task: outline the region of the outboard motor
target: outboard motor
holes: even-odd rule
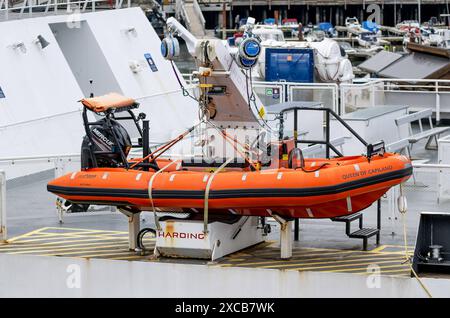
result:
[[[126,165],[124,161],[132,146],[131,139],[125,128],[117,121],[111,118],[102,118],[90,127],[91,138],[86,135],[83,140],[81,150],[81,165],[82,169],[87,169],[95,167],[118,167]]]

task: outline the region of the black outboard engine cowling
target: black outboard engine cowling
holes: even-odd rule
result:
[[[125,165],[124,159],[120,150],[121,150],[126,158],[132,146],[131,140],[129,134],[123,126],[115,120],[111,118],[108,120],[104,118],[96,122],[96,124],[91,126],[90,129],[93,144],[91,146],[89,136],[85,136],[82,143],[81,152],[81,165],[82,169],[86,169],[96,167],[119,167]]]

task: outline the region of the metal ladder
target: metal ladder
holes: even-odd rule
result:
[[[346,235],[351,238],[363,239],[363,250],[367,252],[368,240],[369,238],[376,235],[376,244],[379,245],[380,243],[381,218],[381,202],[379,199],[377,202],[377,228],[363,228],[363,213],[361,212],[356,213],[339,217],[332,218],[331,220],[334,222],[345,222],[346,226]],[[351,223],[358,220],[358,225],[359,229],[355,231],[351,232]]]

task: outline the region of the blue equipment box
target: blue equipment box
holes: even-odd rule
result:
[[[301,48],[290,49],[282,48],[267,48],[265,52],[266,57],[265,74],[265,81],[281,81],[305,83],[310,83],[314,82],[314,53],[313,49]]]

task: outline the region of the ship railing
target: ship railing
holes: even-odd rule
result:
[[[429,198],[424,198],[424,201],[436,199],[438,206],[442,204],[446,206],[450,197],[450,184],[449,180],[450,172],[450,164],[414,162],[413,160],[413,175],[411,179],[403,185],[403,191],[408,199],[410,196],[416,196],[419,189],[423,195],[429,195]],[[392,235],[401,234],[403,230],[400,213],[398,209],[398,198],[400,194],[400,186],[395,186],[390,189],[383,200],[387,201],[386,217],[391,224],[391,231]],[[418,207],[412,207],[410,212],[415,213]],[[437,184],[434,188],[435,181],[432,180],[437,180]]]
[[[331,109],[338,114],[342,114],[339,102],[339,86],[335,83],[307,83],[285,82],[252,81],[254,91],[264,105],[272,105],[285,102],[305,101],[318,102],[322,103],[324,107]],[[184,73],[183,76],[187,84],[195,85],[199,81],[192,74]]]
[[[442,79],[437,80],[431,79],[370,79],[363,82],[355,82],[351,84],[344,83],[340,84],[332,83],[304,83],[253,81],[253,89],[265,106],[290,101],[310,101],[321,102],[324,106],[333,110],[341,116],[361,108],[374,107],[380,105],[410,105],[410,111],[418,111],[432,107],[437,123],[446,115],[450,115],[450,80]],[[189,74],[183,74],[188,83],[194,83],[195,79]]]
[[[53,170],[56,177],[61,176],[71,171],[78,171],[80,168],[80,153],[76,154],[53,154],[29,156],[24,156],[6,157],[0,158],[0,169],[8,172],[5,179],[13,181],[19,178],[45,171]]]
[[[7,239],[7,231],[6,210],[6,176],[4,171],[0,170],[0,243],[4,243]]]
[[[436,163],[431,163],[427,160],[413,160],[413,176],[404,186],[404,191],[408,198],[408,191],[415,195],[418,189],[427,196],[430,193],[435,193],[428,199],[435,200],[438,205],[447,204],[450,199],[450,156],[447,155],[450,151],[450,135],[438,139],[438,157]],[[397,199],[400,193],[400,189],[397,185],[389,190],[386,197],[388,207],[387,216],[392,225],[392,233],[401,233],[402,229],[400,222],[400,216],[398,210],[398,204]]]
[[[10,5],[9,0],[0,0],[0,15],[3,14],[4,19],[7,20],[10,18],[10,13],[19,11],[18,18],[23,18],[24,13],[28,13],[28,17],[32,17],[34,12],[38,12],[40,15],[44,12],[46,14],[50,12],[57,14],[64,14],[62,13],[72,14],[86,11],[90,8],[91,11],[95,11],[98,5],[102,4],[111,9],[119,9],[124,7],[124,0],[115,0],[115,4],[111,6],[111,1],[107,0],[79,0],[75,1],[65,0],[46,0],[42,1],[24,0],[21,5],[13,6]],[[131,7],[131,0],[126,0],[126,7]],[[36,11],[35,9],[45,9],[41,10]],[[62,7],[64,9],[59,11]]]
[[[319,102],[323,104],[323,106],[332,110],[338,114],[342,114],[339,105],[339,86],[335,83],[308,83],[286,82],[253,81],[253,89],[264,105],[272,105],[276,103],[302,101]],[[273,94],[274,90],[279,90],[279,94]]]
[[[412,111],[417,111],[432,107],[435,114],[436,121],[439,122],[444,114],[450,113],[450,80],[440,79],[371,79],[361,83],[355,82],[352,84],[340,84],[341,115],[353,111],[359,108],[372,107],[379,105],[408,105]]]

